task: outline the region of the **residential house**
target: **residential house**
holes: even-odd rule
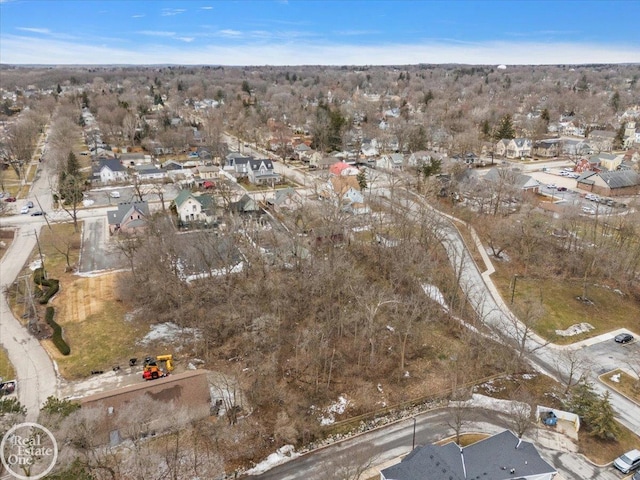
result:
[[[553,158],[559,156],[560,153],[561,141],[560,139],[547,139],[538,141],[533,144],[533,155],[544,158]]]
[[[300,143],[294,147],[294,152],[297,158],[302,161],[308,161],[309,157],[309,156],[313,151],[309,146],[304,143]]]
[[[359,169],[345,162],[339,162],[331,165],[329,170],[332,175],[341,176],[351,176],[359,174]]]
[[[404,155],[401,153],[392,153],[394,154],[384,155],[377,160],[375,164],[376,168],[388,170],[399,170],[403,169],[405,161]]]
[[[636,121],[630,121],[625,124],[624,139],[624,148],[630,148],[636,141]]]
[[[597,130],[592,130],[588,136],[589,142],[596,151],[603,152],[610,152],[613,148],[613,143],[616,136],[616,132],[611,131]]]
[[[435,445],[427,445],[416,448],[397,464],[381,470],[380,480],[468,480],[475,479],[498,480],[551,480],[557,474],[556,470],[541,457],[533,444],[522,440],[508,430],[484,439],[465,447],[460,446],[453,442],[441,446]]]
[[[127,180],[128,176],[127,168],[122,165],[118,159],[101,159],[95,172],[102,183],[113,183]]]
[[[269,185],[273,188],[280,179],[280,175],[275,170],[272,160],[268,159],[250,159],[248,163],[248,177],[250,182],[256,185]]]
[[[236,152],[233,152],[228,154],[225,158],[226,162],[225,163],[224,169],[233,172],[234,176],[237,178],[247,177],[248,173],[249,166],[248,165],[252,157],[247,157],[243,155]]]
[[[303,199],[297,191],[291,187],[286,187],[288,188],[276,190],[274,197],[268,200],[266,202],[276,210],[290,210],[298,208],[302,205]]]
[[[569,156],[575,156],[590,155],[594,153],[592,148],[587,142],[583,140],[573,139],[562,139],[561,146],[561,154]]]
[[[527,157],[531,157],[531,152],[532,144],[531,140],[524,138],[516,138],[512,139],[502,139],[497,143],[495,152],[497,155],[512,159]]]
[[[260,214],[263,212],[259,205],[252,197],[245,193],[240,199],[230,204],[231,211],[236,213],[243,214]]]
[[[607,197],[636,195],[640,193],[640,174],[632,170],[623,170],[602,172],[596,172],[588,171],[583,173],[577,180],[577,187],[581,189],[598,195]]]
[[[331,168],[331,166],[337,163],[340,163],[340,159],[336,157],[330,156],[323,156],[316,151],[317,157],[315,154],[310,158],[309,167],[321,170],[326,170]]]
[[[364,157],[374,157],[379,155],[378,141],[375,139],[370,140],[368,139],[364,139],[361,148],[361,152]]]
[[[162,180],[168,177],[167,173],[163,168],[159,168],[155,165],[135,165],[134,169],[136,175],[140,181]]]
[[[600,153],[592,158],[592,162],[597,161],[602,170],[612,171],[618,169],[619,165],[621,164],[623,159],[623,155],[616,155],[608,153]]]
[[[168,160],[162,164],[162,168],[167,171],[174,170],[181,170],[184,168],[182,163],[178,162],[174,160]]]
[[[214,220],[215,210],[215,203],[210,195],[194,195],[188,188],[180,191],[176,198],[173,201],[172,205],[175,209],[180,222],[184,224],[191,222],[205,222],[209,223]]]
[[[139,202],[119,203],[117,210],[107,211],[107,215],[110,234],[113,235],[118,233],[122,233],[126,234],[138,232],[146,227],[146,220],[149,216],[149,208],[146,201]]]
[[[218,178],[220,170],[218,166],[200,166],[196,168],[198,176],[203,180],[209,180],[213,179]]]
[[[370,209],[366,204],[359,184],[356,176],[347,176],[342,175],[330,177],[328,184],[321,194],[324,198],[331,199],[336,203],[342,205],[343,209],[354,214],[360,214],[369,213]]]
[[[407,165],[414,167],[419,167],[423,165],[427,165],[431,163],[432,158],[436,157],[437,159],[442,160],[442,155],[431,152],[425,151],[417,151],[410,154],[407,160]]]
[[[132,166],[143,164],[149,164],[153,161],[151,155],[146,155],[142,153],[123,153],[119,155],[120,162],[124,165],[134,167]]]

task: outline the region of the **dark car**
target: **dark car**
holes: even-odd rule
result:
[[[32,201],[28,201],[26,205],[29,209],[33,208],[34,206],[33,202]]]
[[[563,186],[559,187],[558,186],[557,191],[564,192],[562,191],[567,191],[567,187],[561,187]]]
[[[16,198],[11,196],[8,197],[3,200],[6,202],[16,202]]]
[[[42,211],[37,210],[39,211],[35,211],[31,213],[31,216],[42,216],[46,214]]]
[[[631,342],[634,339],[633,335],[626,333],[621,333],[614,337],[615,342],[620,343],[627,343]]]

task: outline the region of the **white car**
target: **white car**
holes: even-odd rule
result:
[[[615,459],[613,463],[615,467],[623,473],[629,473],[639,467],[640,467],[640,450],[635,449],[626,453]]]
[[[22,207],[20,211],[21,214],[25,214],[29,213],[29,207],[26,205]]]
[[[595,209],[592,208],[587,206],[583,206],[582,208],[582,212],[587,214],[591,214],[592,215],[596,213]]]
[[[113,191],[110,193],[110,197],[113,198],[120,198],[120,192],[118,191]]]
[[[549,184],[545,186],[547,187],[545,188],[550,189],[555,189],[558,187],[554,184]]]

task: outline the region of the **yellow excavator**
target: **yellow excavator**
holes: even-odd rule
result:
[[[143,369],[143,380],[152,380],[168,376],[174,368],[173,363],[173,358],[171,354],[160,355],[155,358],[149,356],[145,358]]]

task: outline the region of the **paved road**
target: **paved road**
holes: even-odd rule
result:
[[[57,395],[57,378],[53,363],[42,346],[12,314],[4,294],[6,288],[12,284],[27,261],[36,244],[36,236],[45,222],[43,217],[18,216],[2,219],[0,226],[19,225],[15,230],[14,240],[0,262],[0,334],[0,344],[6,349],[11,363],[15,368],[18,382],[17,393],[18,399],[27,410],[27,420],[32,421],[36,420],[41,406],[49,395]],[[44,211],[50,210],[52,202],[49,182],[52,177],[46,165],[41,164],[26,200],[32,201]]]
[[[83,224],[82,252],[78,272],[85,273],[121,268],[126,264],[113,244],[109,242],[109,231],[106,218],[103,214],[96,217],[84,219]]]
[[[250,477],[262,480],[316,480],[332,478],[328,473],[351,470],[366,464],[379,465],[392,462],[410,451],[413,443],[414,424],[411,418],[360,435],[299,457],[274,468],[263,474]],[[580,455],[563,452],[547,447],[542,446],[542,442],[537,439],[535,430],[532,437],[525,435],[525,440],[534,442],[541,456],[555,467],[565,480],[582,480],[587,479],[616,480],[623,477],[610,467],[599,468],[592,464]],[[448,425],[452,420],[451,412],[447,409],[439,409],[416,416],[415,433],[415,445],[430,444],[452,436],[454,432]],[[465,431],[492,434],[498,433],[510,427],[509,419],[501,413],[483,410],[475,410],[473,419],[465,427]]]

